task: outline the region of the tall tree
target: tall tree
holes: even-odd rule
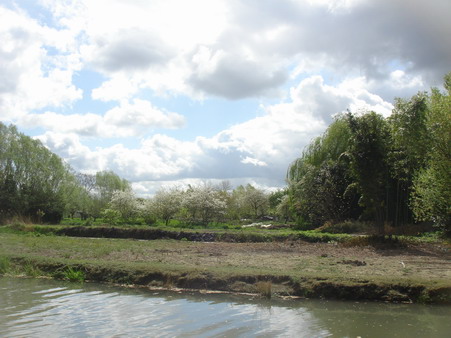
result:
[[[426,167],[422,169],[414,179],[414,191],[412,199],[412,206],[417,220],[427,220],[444,227],[447,232],[451,233],[451,137],[451,72],[445,76],[444,81],[445,92],[441,92],[437,89],[432,90],[430,106],[429,112],[427,116],[427,133],[430,138],[429,154]]]
[[[95,199],[93,205],[93,210],[94,216],[98,216],[102,210],[106,209],[112,198],[115,191],[126,191],[131,190],[131,185],[127,180],[123,179],[116,174],[112,171],[102,171],[96,173],[95,180]]]
[[[353,183],[350,169],[349,158],[351,130],[345,116],[338,116],[321,137],[314,139],[304,150],[301,157],[294,161],[288,169],[287,178],[292,209],[298,218],[298,222],[306,225],[319,226],[326,222],[338,222],[356,216],[358,195],[355,190],[347,188]]]
[[[430,135],[427,129],[427,118],[429,107],[429,97],[427,93],[419,93],[408,100],[404,99],[396,99],[394,108],[391,115],[388,119],[391,133],[392,143],[389,152],[389,160],[391,175],[395,181],[395,189],[394,203],[395,207],[392,211],[392,219],[395,226],[412,222],[412,213],[409,204],[412,191],[413,180],[419,171],[425,168],[428,160],[431,141]]]
[[[390,135],[387,122],[382,116],[374,112],[370,112],[361,116],[356,116],[350,113],[347,114],[349,124],[352,134],[350,152],[351,164],[352,172],[361,196],[359,203],[370,218],[375,220],[376,224],[382,233],[384,229],[384,223],[387,218],[387,213],[389,190],[389,169],[387,156],[390,143]]]
[[[61,220],[72,191],[73,177],[67,165],[56,155],[51,152],[38,141],[18,132],[14,126],[6,126],[0,123],[0,206],[0,218],[5,219],[9,217],[18,216],[28,217],[34,221],[57,222]]]

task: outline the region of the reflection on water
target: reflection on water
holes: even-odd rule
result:
[[[240,296],[176,294],[178,293],[122,289],[96,284],[79,285],[49,280],[0,278],[0,337],[11,337],[83,337],[87,336],[128,337],[166,336],[225,337],[247,337],[251,336],[266,337],[281,336],[300,337],[449,337],[451,330],[451,307],[414,305],[301,300],[295,301],[266,301],[247,299]]]

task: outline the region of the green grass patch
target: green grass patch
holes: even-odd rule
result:
[[[84,282],[85,278],[85,275],[83,271],[81,270],[70,267],[69,267],[63,272],[63,276],[65,280],[66,279],[72,282]]]
[[[5,274],[9,272],[11,268],[11,263],[9,258],[4,256],[0,256],[0,274]]]

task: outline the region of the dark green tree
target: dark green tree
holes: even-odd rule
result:
[[[288,169],[287,177],[292,211],[297,215],[298,222],[317,227],[328,221],[334,223],[350,218],[357,217],[358,207],[357,203],[358,195],[356,191],[348,188],[353,182],[350,172],[349,156],[351,132],[345,116],[339,116],[329,127],[324,134],[311,142],[303,152],[301,157],[294,161]]]
[[[388,217],[388,208],[390,192],[390,170],[387,157],[390,144],[390,136],[389,127],[385,119],[381,115],[371,112],[360,116],[356,116],[351,113],[347,114],[348,123],[352,134],[349,154],[352,173],[354,177],[357,188],[361,195],[359,203],[364,209],[365,214],[370,220],[374,220],[381,234],[384,229],[384,223]]]
[[[420,221],[431,221],[438,225],[444,227],[447,232],[451,234],[451,133],[451,72],[445,76],[444,82],[445,92],[435,89],[432,90],[429,109],[426,123],[428,136],[430,139],[426,166],[415,176],[412,200],[412,206],[416,219]]]
[[[413,222],[413,215],[410,208],[410,201],[414,178],[420,170],[424,169],[427,163],[429,155],[429,149],[431,145],[431,138],[427,128],[427,118],[429,107],[429,97],[427,93],[419,93],[408,100],[402,99],[396,99],[394,108],[392,114],[388,119],[392,141],[389,151],[389,160],[391,175],[395,182],[393,201],[394,206],[390,216],[395,226]]]
[[[13,125],[8,127],[0,123],[0,217],[4,220],[13,217],[26,217],[34,221],[40,221],[56,223],[61,220],[67,204],[71,197],[73,177],[67,165],[56,155],[51,152],[39,142],[19,132]]]

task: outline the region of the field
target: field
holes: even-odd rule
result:
[[[80,279],[153,288],[190,289],[258,294],[267,297],[318,297],[344,299],[360,299],[386,301],[451,303],[451,256],[448,244],[444,242],[395,239],[374,240],[369,237],[330,237],[326,243],[323,238],[307,241],[288,235],[282,236],[273,231],[271,236],[263,236],[267,241],[232,242],[234,236],[238,239],[249,238],[260,239],[249,231],[244,238],[242,232],[226,231],[229,241],[208,242],[170,239],[141,240],[133,239],[74,237],[47,235],[53,227],[34,227],[18,229],[3,227],[0,231],[0,273],[17,275],[48,276],[68,279],[68,272],[79,272]]]

